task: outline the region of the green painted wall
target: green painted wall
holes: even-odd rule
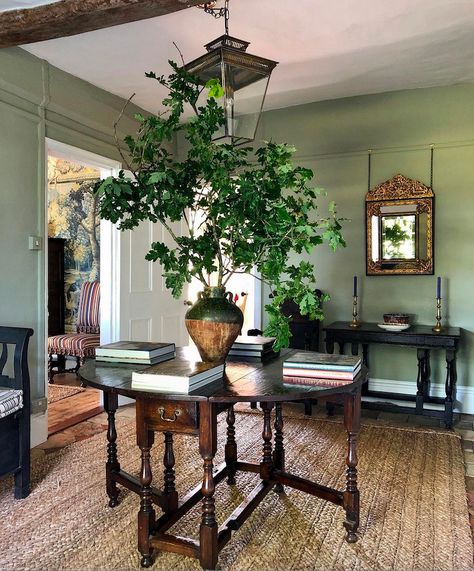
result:
[[[28,251],[28,235],[45,236],[45,136],[112,159],[121,159],[114,144],[113,125],[124,104],[123,100],[51,66],[47,63],[18,48],[0,50],[0,185],[0,324],[32,327],[35,331],[29,356],[33,398],[44,395],[45,371],[45,251]],[[120,124],[120,133],[134,132],[136,126],[130,115],[137,109],[130,105]]]
[[[352,305],[352,275],[359,275],[361,317],[367,321],[380,321],[384,312],[399,311],[415,314],[417,323],[430,324],[434,322],[435,277],[443,276],[443,312],[446,323],[464,328],[464,337],[458,359],[458,385],[474,385],[474,298],[473,294],[474,268],[474,84],[448,87],[413,90],[328,101],[264,113],[260,129],[260,138],[293,143],[298,149],[298,162],[315,170],[315,182],[328,191],[329,197],[338,203],[340,215],[352,219],[344,227],[348,247],[333,254],[325,247],[316,248],[312,257],[317,266],[318,286],[333,298],[325,305],[326,325],[335,320],[350,320]],[[434,144],[435,238],[435,276],[374,276],[365,277],[365,195],[367,191],[367,150],[372,149],[372,186],[400,173],[430,184],[430,144]],[[416,379],[416,351],[402,348],[384,349],[380,346],[371,349],[371,377],[410,381]],[[444,382],[445,367],[441,358],[433,358],[432,378],[433,382]]]

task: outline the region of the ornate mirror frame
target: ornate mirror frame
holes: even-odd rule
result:
[[[399,174],[368,191],[366,198],[366,266],[367,275],[432,275],[434,271],[433,237],[434,225],[434,194],[431,188],[420,182]]]

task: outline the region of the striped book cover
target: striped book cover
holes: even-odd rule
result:
[[[344,386],[350,384],[352,380],[335,379],[313,378],[301,377],[283,376],[283,385],[293,386],[312,387],[316,386],[323,387],[337,387]]]
[[[296,377],[317,378],[333,379],[340,380],[338,379],[352,381],[360,370],[360,365],[359,368],[352,372],[350,371],[345,371],[310,369],[297,368],[283,367],[283,375],[286,376]]]

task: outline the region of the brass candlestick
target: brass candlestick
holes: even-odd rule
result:
[[[437,298],[436,299],[436,324],[432,329],[433,331],[437,333],[442,332],[443,328],[441,324],[441,298],[439,297]]]
[[[360,326],[360,323],[358,319],[358,296],[354,294],[353,298],[352,319],[353,320],[349,323],[350,327],[356,328]]]

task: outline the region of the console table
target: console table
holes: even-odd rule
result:
[[[418,414],[428,413],[435,416],[442,416],[447,427],[452,429],[453,417],[453,400],[455,395],[456,373],[456,352],[458,348],[461,333],[459,328],[451,327],[444,328],[440,333],[433,332],[431,326],[421,325],[414,325],[404,331],[396,332],[383,330],[375,323],[363,323],[357,328],[351,327],[348,322],[338,322],[333,323],[324,329],[326,336],[326,350],[330,353],[334,352],[335,342],[339,347],[339,353],[343,354],[345,345],[350,344],[352,355],[358,355],[359,345],[362,345],[362,358],[364,365],[369,366],[368,348],[371,343],[412,347],[417,349],[418,370],[416,395],[383,392],[370,390],[368,384],[362,389],[362,395],[396,399],[416,402],[415,411]],[[445,350],[447,369],[445,386],[446,398],[431,397],[429,393],[430,371],[430,352],[433,348]],[[431,403],[444,404],[444,411],[424,410],[423,403]],[[397,407],[405,412],[414,412],[411,408]]]
[[[360,426],[361,387],[367,379],[367,370],[364,366],[353,382],[345,383],[338,387],[289,387],[282,384],[282,361],[294,352],[283,350],[281,356],[265,363],[227,363],[224,378],[188,394],[170,394],[131,388],[131,373],[138,365],[98,363],[92,360],[79,369],[79,375],[85,383],[104,392],[104,405],[108,415],[106,481],[106,488],[111,508],[118,504],[119,484],[138,494],[141,500],[138,515],[138,542],[142,566],[150,567],[159,549],[197,558],[204,569],[216,569],[219,551],[230,541],[232,532],[239,529],[252,512],[271,490],[282,492],[285,485],[334,503],[345,510],[346,541],[356,542],[359,522],[359,493],[357,485],[357,436]],[[344,407],[344,424],[348,434],[346,486],[342,491],[324,486],[285,471],[282,402],[329,397],[341,400]],[[118,394],[136,399],[137,444],[141,452],[140,479],[135,478],[121,469],[117,452],[115,414],[118,404]],[[238,458],[233,405],[238,402],[259,403],[262,410],[262,458],[260,463],[251,463]],[[194,435],[203,461],[203,482],[179,501],[175,485],[173,437],[176,433]],[[216,484],[227,478],[227,483],[234,485],[236,471],[252,472],[260,476],[259,484],[225,522],[217,526],[214,493]],[[169,529],[201,500],[202,508],[199,541],[170,534]],[[164,487],[161,491],[153,487],[150,457],[155,432],[164,432]],[[225,447],[225,462],[215,471],[213,461],[217,447],[217,415],[227,410],[227,441]],[[270,411],[275,407],[274,446]],[[157,504],[164,513],[157,519],[153,504]],[[178,353],[189,354],[187,349],[179,348]]]

